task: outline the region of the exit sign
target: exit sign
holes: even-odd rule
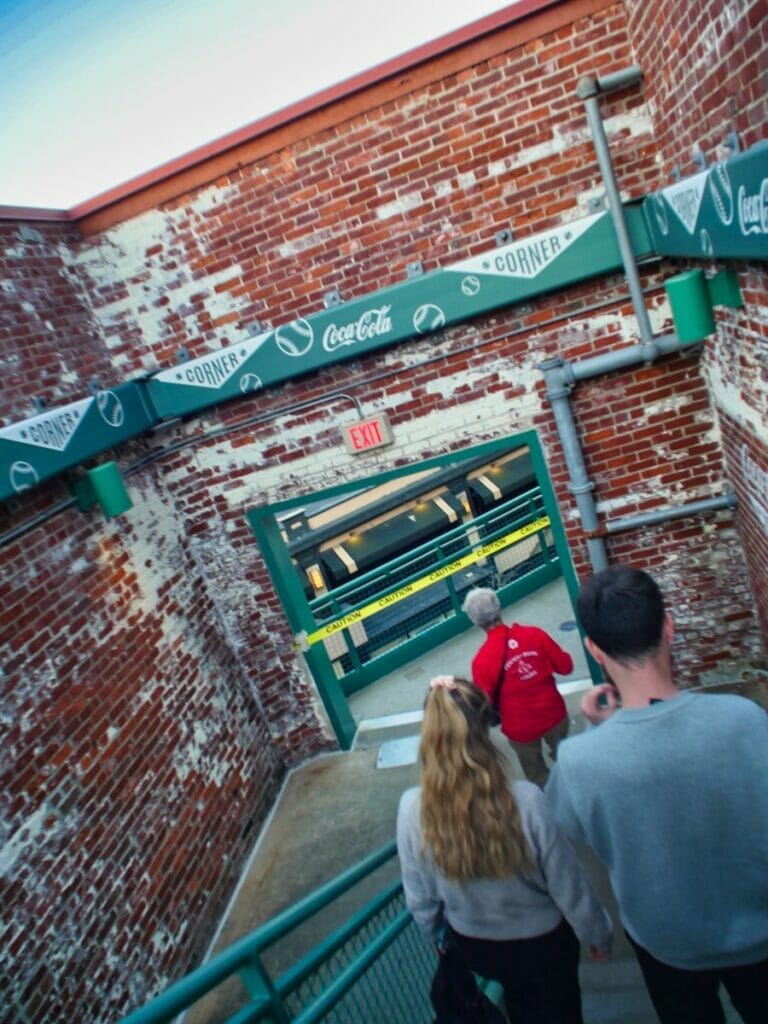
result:
[[[348,451],[353,454],[357,454],[369,451],[376,448],[388,445],[394,441],[390,425],[386,415],[382,413],[376,416],[342,428],[342,433],[345,445]]]

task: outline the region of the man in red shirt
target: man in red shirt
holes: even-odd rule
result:
[[[502,622],[500,602],[495,592],[487,588],[475,588],[468,593],[462,608],[473,624],[485,630],[488,636],[472,661],[472,677],[474,684],[486,692],[499,713],[502,731],[518,756],[525,777],[542,787],[550,774],[543,755],[542,743],[546,745],[552,760],[556,759],[558,743],[567,735],[569,723],[566,705],[555,684],[554,672],[564,676],[573,670],[573,659],[542,628],[514,623],[509,628]]]

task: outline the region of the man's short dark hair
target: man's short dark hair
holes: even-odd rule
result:
[[[647,572],[627,566],[612,566],[596,574],[583,586],[577,601],[577,610],[585,633],[601,650],[619,662],[639,660],[655,651],[661,642],[665,611],[664,601],[658,585]]]

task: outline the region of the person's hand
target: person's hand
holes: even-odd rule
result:
[[[611,956],[610,950],[604,949],[590,945],[589,950],[591,960],[598,962],[607,962]]]
[[[599,724],[607,719],[618,709],[618,692],[613,684],[605,683],[593,687],[584,694],[580,704],[581,710],[585,717],[593,724]]]

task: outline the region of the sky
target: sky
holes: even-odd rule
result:
[[[512,0],[0,0],[0,154],[0,205],[64,208],[70,207],[318,91],[493,12],[513,6]]]

